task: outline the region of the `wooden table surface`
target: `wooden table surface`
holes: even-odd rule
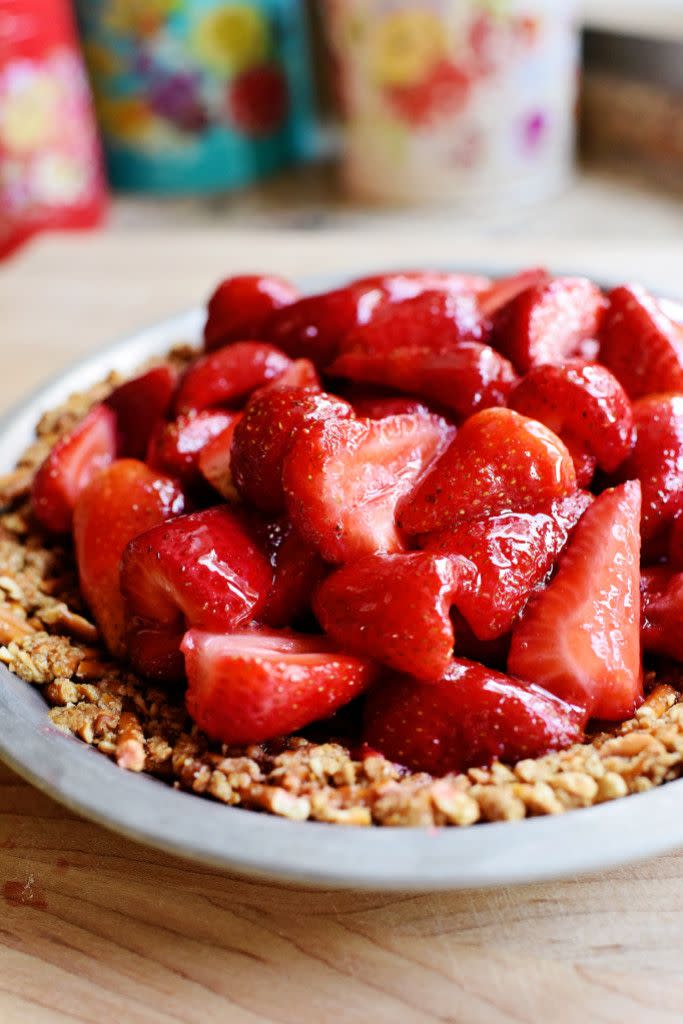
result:
[[[0,772],[0,1022],[17,1022],[236,1022],[375,1024],[567,1022],[676,1022],[683,1012],[683,852],[586,879],[490,892],[423,895],[311,892],[231,878],[140,847],[71,814],[6,770]],[[292,274],[364,269],[389,263],[518,264],[548,260],[558,266],[645,280],[670,292],[681,291],[682,243],[516,241],[422,235],[373,237],[359,233],[187,231],[121,233],[40,241],[0,271],[0,346],[6,407],[65,363],[128,330],[202,300],[215,278],[237,268],[270,268]]]

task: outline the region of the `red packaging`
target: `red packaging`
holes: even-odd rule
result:
[[[101,158],[88,84],[79,51],[69,0],[0,0],[0,260],[38,231],[55,228],[64,229],[91,227],[101,221],[107,203]]]

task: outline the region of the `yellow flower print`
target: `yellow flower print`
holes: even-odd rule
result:
[[[38,70],[31,70],[10,85],[0,102],[0,142],[13,154],[26,154],[42,147],[54,137],[59,120],[60,92],[59,86],[48,74]]]
[[[110,0],[105,22],[112,30],[126,33],[130,33],[144,37],[155,35],[163,25],[168,16],[180,8],[182,0]]]
[[[111,98],[99,97],[96,104],[98,116],[104,132],[113,138],[126,142],[135,142],[144,138],[152,126],[154,119],[153,115],[143,100],[136,97],[129,97]]]
[[[262,14],[252,7],[245,4],[227,4],[216,8],[205,15],[197,22],[192,37],[193,48],[202,64],[219,75],[226,76],[237,74],[265,61],[268,55],[270,40],[269,26]]]
[[[415,8],[397,11],[382,18],[373,25],[370,43],[370,56],[373,74],[376,80],[385,85],[406,86],[422,81],[438,61],[444,56],[446,51],[444,26],[436,14],[427,10]]]

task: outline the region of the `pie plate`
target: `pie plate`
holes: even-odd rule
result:
[[[469,828],[366,828],[293,821],[219,804],[173,789],[150,776],[125,772],[96,750],[50,725],[41,693],[0,665],[0,757],[15,771],[64,806],[134,840],[200,863],[263,879],[323,887],[421,891],[488,887],[545,881],[617,866],[683,846],[683,779],[637,795],[554,817],[540,817],[514,822],[480,824]],[[0,473],[10,470],[29,443],[41,413],[59,404],[73,391],[86,389],[114,369],[130,373],[149,356],[167,351],[176,342],[200,338],[204,313],[194,309],[139,332],[91,356],[36,393],[0,424]]]

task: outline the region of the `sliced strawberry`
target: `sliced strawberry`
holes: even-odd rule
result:
[[[601,469],[611,473],[628,457],[633,444],[633,415],[630,400],[616,378],[604,367],[596,364],[574,361],[558,366],[545,364],[530,370],[511,395],[508,402],[509,407],[543,423],[564,440],[566,435],[583,443],[584,447],[594,454]]]
[[[526,372],[532,367],[547,363],[558,364],[580,354],[582,343],[597,337],[606,307],[606,302],[599,288],[585,278],[556,278],[544,283],[535,285],[520,294],[501,310],[496,318],[493,344],[508,357],[520,372]]]
[[[329,569],[315,548],[303,540],[287,520],[277,520],[266,525],[257,535],[264,534],[264,546],[269,555],[273,573],[273,581],[265,604],[260,614],[260,620],[269,626],[277,628],[292,625],[310,610],[312,594]]]
[[[317,391],[322,391],[320,378],[314,365],[309,359],[301,358],[292,361],[283,373],[257,390],[259,394],[277,387],[299,387]]]
[[[168,413],[177,384],[178,376],[176,370],[167,364],[153,368],[142,375],[125,382],[114,390],[104,403],[116,413],[119,442],[119,451],[122,456],[138,459],[144,459],[152,432],[160,421],[164,419]]]
[[[487,289],[479,293],[477,301],[481,314],[490,321],[523,292],[531,288],[545,284],[550,280],[550,276],[545,268],[529,268],[516,274],[493,281]]]
[[[410,414],[430,415],[431,409],[418,399],[365,388],[359,386],[346,395],[347,399],[351,402],[355,413],[359,418],[380,419],[393,415]]]
[[[658,557],[666,551],[668,537],[674,518],[683,511],[683,395],[665,394],[646,397],[634,403],[635,444],[631,457],[619,468],[619,478],[624,479],[638,478],[642,486],[643,501],[641,529],[644,549],[651,558]]]
[[[389,679],[369,694],[365,711],[364,741],[391,760],[416,771],[427,771],[437,776],[491,763],[496,758],[512,763],[525,758],[534,758],[554,749],[561,749],[581,739],[584,721],[577,710],[539,687],[521,682],[479,664],[462,659],[453,659],[438,683],[420,684],[406,675]]]
[[[233,437],[236,427],[243,415],[242,411],[229,414],[231,418],[229,425],[209,441],[199,454],[199,469],[206,480],[222,497],[231,502],[239,502],[239,495],[233,481],[231,465],[231,453]]]
[[[443,291],[454,295],[458,294],[482,292],[492,287],[491,278],[465,273],[442,271],[394,271],[361,278],[352,282],[353,286],[377,287],[382,288],[388,295],[392,302],[401,302],[429,291]]]
[[[575,473],[571,456],[562,442],[546,427],[511,410],[498,408],[481,411],[467,420],[445,452],[399,510],[399,525],[411,535],[455,527],[459,523],[496,514],[503,511],[531,511],[541,509],[550,502],[573,492],[576,488]]]
[[[569,432],[565,431],[562,439],[572,458],[575,470],[577,487],[583,489],[587,489],[591,486],[597,467],[597,460],[585,442],[577,438]]]
[[[508,512],[462,523],[453,530],[431,535],[428,540],[427,549],[443,556],[460,556],[472,562],[477,571],[469,577],[465,576],[453,601],[479,640],[490,640],[508,632],[538,585],[544,581],[565,545],[572,529],[592,502],[592,496],[585,492],[577,492],[551,505],[547,510],[532,513]]]
[[[438,557],[421,552],[404,554],[369,555],[335,571],[318,588],[313,601],[313,609],[324,630],[343,648],[358,654],[370,656],[397,670],[427,681],[439,679],[451,660],[455,636],[449,612],[463,579],[470,573],[476,578],[476,571],[467,561]]]
[[[255,395],[247,405],[243,419],[236,430],[232,452],[232,471],[236,487],[246,500],[262,511],[278,513],[284,509],[285,502],[282,481],[283,463],[299,432],[313,423],[330,418],[347,418],[353,415],[351,407],[344,401],[328,394],[294,387],[282,387]]]
[[[176,413],[183,414],[218,406],[239,407],[252,392],[265,384],[278,378],[291,367],[291,360],[283,353],[270,344],[252,341],[240,341],[200,358],[189,368],[180,384],[175,404]]]
[[[257,546],[238,516],[223,506],[180,517],[139,536],[126,547],[121,564],[121,585],[130,622],[129,653],[135,667],[145,675],[160,676],[171,671],[169,665],[155,662],[159,648],[177,653],[182,634],[187,626],[227,630],[234,629],[258,616],[266,601],[271,586],[272,569],[265,555]],[[176,660],[174,676],[180,666]]]
[[[620,381],[632,399],[659,392],[683,391],[683,326],[666,313],[673,311],[670,305],[662,305],[644,289],[638,286],[622,286],[609,293],[609,308],[600,333],[600,360]]]
[[[668,558],[671,565],[676,569],[683,570],[683,513],[679,513],[673,521],[670,534],[668,552]]]
[[[247,744],[260,742],[290,733],[329,715],[368,688],[376,674],[371,661],[336,652],[325,638],[282,631],[221,634],[192,629],[186,634],[182,644],[188,680],[187,711],[203,731],[212,738],[228,744]]]
[[[152,468],[178,478],[186,488],[190,489],[200,485],[203,479],[199,465],[201,453],[211,440],[219,435],[233,424],[235,414],[221,410],[206,410],[196,414],[192,413],[180,416],[172,423],[160,423],[150,439],[146,461]]]
[[[382,305],[389,300],[382,289],[359,285],[346,287],[316,295],[304,297],[285,309],[274,312],[267,325],[265,337],[293,358],[305,357],[310,359],[318,369],[324,369],[335,358],[340,341],[351,329],[368,322]]]
[[[538,684],[570,702],[585,708],[591,717],[617,721],[632,715],[642,696],[642,676],[639,627],[640,606],[639,583],[641,490],[638,481],[630,481],[615,489],[603,492],[583,515],[560,561],[558,571],[552,582],[531,601],[513,634],[508,666],[509,672]]]
[[[683,662],[683,574],[664,565],[643,570],[641,577],[641,636],[644,649]]]
[[[160,476],[140,461],[122,458],[97,474],[80,494],[76,502],[73,523],[75,548],[81,591],[92,611],[102,636],[110,652],[120,658],[126,653],[124,604],[120,588],[120,560],[126,545],[136,536],[183,512],[184,498],[176,483],[169,478]]]
[[[274,311],[296,301],[300,294],[296,287],[282,278],[271,275],[240,275],[222,280],[208,301],[208,314],[204,332],[206,350],[211,351],[228,343],[248,338],[262,338],[266,321]]]
[[[412,414],[388,417],[381,420],[329,419],[312,425],[299,433],[284,462],[283,481],[288,511],[295,526],[303,536],[316,546],[327,561],[345,562],[363,554],[400,551],[403,545],[395,525],[395,512],[398,501],[411,490],[432,459],[438,455],[451,435],[451,429],[439,418]]]
[[[117,458],[117,430],[115,414],[105,406],[99,405],[93,408],[76,427],[57,442],[37,472],[33,483],[31,495],[33,514],[43,528],[55,533],[67,533],[71,527],[74,507],[78,496],[96,474]]]

